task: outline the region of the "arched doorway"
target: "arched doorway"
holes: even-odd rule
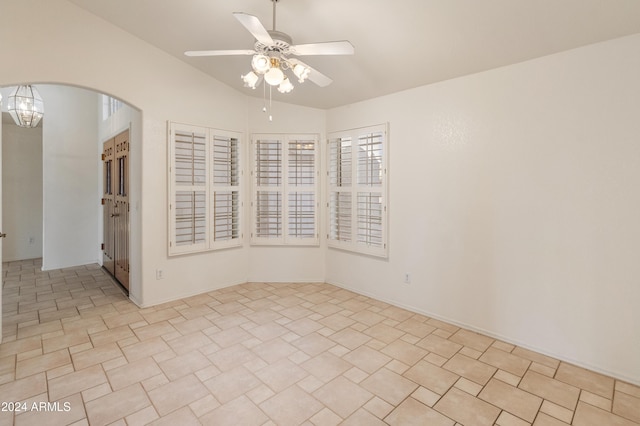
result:
[[[103,207],[101,203],[103,182],[102,143],[125,130],[131,134],[130,142],[134,147],[134,162],[139,165],[139,159],[135,158],[141,138],[141,111],[119,100],[120,108],[108,111],[105,107],[112,98],[96,90],[66,85],[33,83],[42,94],[45,105],[45,117],[42,122],[42,141],[40,166],[41,202],[40,231],[31,229],[27,234],[15,232],[25,224],[5,223],[3,230],[9,237],[27,244],[41,243],[42,270],[50,270],[94,263],[102,264],[103,222]],[[133,173],[131,187],[134,199],[138,196],[140,173]],[[10,87],[6,85],[0,92],[6,100]],[[133,280],[133,289],[139,288],[139,282]],[[0,208],[7,209],[6,203],[0,202]],[[36,172],[37,161],[30,168]],[[134,218],[134,227],[140,219]],[[19,220],[25,219],[17,214]]]

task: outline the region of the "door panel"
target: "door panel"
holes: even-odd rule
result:
[[[114,145],[115,139],[110,139],[103,144],[103,225],[104,229],[103,238],[103,266],[113,275],[115,275],[115,256],[113,220],[115,210],[114,177],[115,147]]]
[[[104,218],[103,216],[104,226],[103,265],[128,291],[129,287],[129,206],[129,200],[128,196],[129,188],[129,130],[104,143],[103,158],[104,175],[103,206]]]
[[[116,209],[114,217],[115,241],[115,277],[125,288],[129,289],[129,201],[128,197],[129,185],[128,157],[129,149],[129,132],[127,131],[122,133],[115,138],[115,158],[117,189],[115,197],[115,201]]]

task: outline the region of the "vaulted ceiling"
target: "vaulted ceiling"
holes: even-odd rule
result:
[[[294,83],[295,89],[288,94],[273,93],[274,99],[317,108],[331,108],[415,87],[524,61],[581,46],[640,32],[640,0],[285,0],[277,0],[277,29],[291,35],[294,45],[324,41],[349,40],[355,47],[355,56],[319,56],[302,58],[306,63],[335,80],[329,87],[321,88],[308,81],[303,84]],[[272,25],[272,1],[266,0],[68,0],[248,95],[263,97],[262,86],[255,90],[244,88],[240,76],[250,70],[250,56],[187,58],[182,53],[187,50],[234,49],[251,49],[255,40],[233,16],[232,12],[243,12],[257,16],[268,30]]]

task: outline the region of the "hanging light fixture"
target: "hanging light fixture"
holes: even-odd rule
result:
[[[244,86],[253,89],[255,89],[260,80],[260,78],[257,74],[252,71],[244,75],[241,76],[241,77],[244,83]]]
[[[293,89],[293,85],[284,72],[289,69],[298,77],[298,82],[302,83],[309,75],[310,69],[302,65],[296,64],[292,64],[276,52],[269,52],[271,56],[261,55],[263,54],[254,55],[251,64],[252,71],[240,76],[244,83],[244,87],[248,87],[254,90],[263,81],[269,85],[277,87],[280,93],[290,93]]]
[[[8,98],[7,105],[8,111],[18,126],[30,128],[36,127],[42,118],[44,113],[43,102],[39,93],[35,88],[30,85],[23,85],[16,88]]]
[[[298,78],[299,83],[303,83],[308,77],[310,73],[311,69],[307,67],[299,63],[293,66],[293,72]]]
[[[246,74],[241,76],[245,86],[254,89],[261,84],[262,80],[270,86],[274,87],[281,93],[289,93],[295,88],[284,71],[290,70],[297,78],[299,83],[303,83],[311,71],[309,67],[305,66],[298,61],[289,59],[287,56],[292,53],[291,48],[292,42],[291,37],[286,34],[276,30],[276,3],[280,0],[271,0],[273,4],[273,28],[271,31],[263,30],[267,33],[268,43],[258,37],[255,46],[255,50],[256,54],[252,57],[251,63],[252,71]],[[262,26],[258,20],[258,24],[261,28]],[[271,94],[271,87],[269,91]]]
[[[273,87],[281,93],[290,93],[294,88],[292,77],[295,76],[298,83],[303,83],[308,79],[321,88],[331,84],[332,80],[326,76],[292,56],[333,55],[354,55],[354,46],[347,40],[302,44],[298,45],[293,44],[291,36],[281,31],[276,30],[276,5],[281,0],[267,0],[272,3],[273,13],[273,22],[271,30],[267,29],[257,17],[244,12],[234,12],[233,16],[244,26],[255,39],[253,49],[211,50],[184,51],[185,56],[193,57],[251,55],[251,68],[246,74],[240,75],[245,87],[254,89],[264,82],[263,87],[264,112],[268,111],[266,106],[267,87],[269,91],[269,106],[272,100],[271,96]]]
[[[276,86],[280,85],[283,81],[285,77],[284,72],[278,67],[273,67],[268,71],[264,75],[265,82],[272,86]]]
[[[271,64],[270,59],[266,56],[261,54],[257,54],[253,56],[251,64],[254,71],[258,74],[264,74],[271,68]]]
[[[292,91],[294,87],[290,81],[288,77],[284,77],[277,90],[281,93],[288,93]]]

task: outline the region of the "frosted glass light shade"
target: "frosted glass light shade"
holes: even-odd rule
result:
[[[265,73],[264,78],[266,82],[272,86],[277,86],[281,84],[284,78],[284,74],[282,70],[281,69],[276,67],[272,67],[270,70]]]
[[[294,87],[286,76],[280,85],[279,84],[278,91],[281,93],[288,93],[292,91]]]
[[[33,128],[37,126],[44,114],[43,101],[38,91],[30,85],[17,87],[8,98],[7,103],[7,109],[16,124],[21,127]]]
[[[307,67],[304,66],[300,64],[296,64],[293,69],[293,73],[298,77],[298,80],[301,84],[305,81],[309,74],[311,70]]]
[[[242,79],[244,83],[244,86],[253,89],[255,89],[258,82],[259,78],[255,73],[251,71],[245,75],[241,76]]]
[[[263,74],[270,70],[271,64],[270,58],[264,55],[254,55],[251,64],[254,71],[259,74]]]

